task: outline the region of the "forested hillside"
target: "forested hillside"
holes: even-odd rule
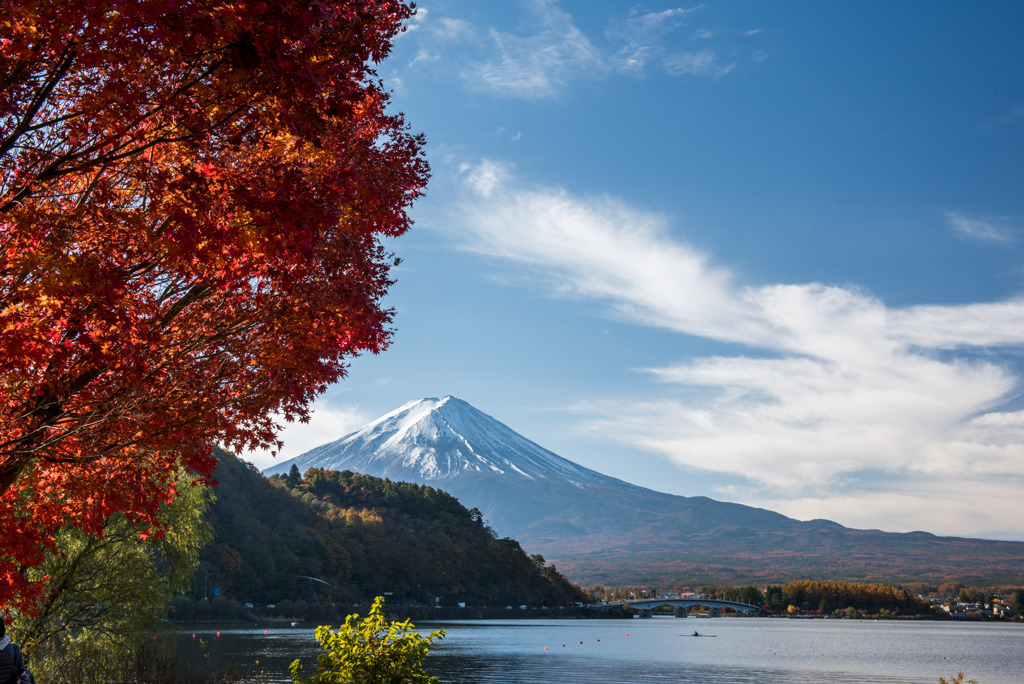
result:
[[[472,605],[558,605],[582,600],[581,592],[539,556],[528,556],[514,539],[497,539],[477,511],[466,510],[453,496],[434,488],[351,473],[310,469],[303,478],[295,471],[289,476],[262,477],[254,467],[225,452],[218,452],[216,499],[209,514],[216,538],[203,552],[192,601],[198,610],[203,598],[211,599],[205,608],[230,601],[259,607],[286,601],[319,604],[348,604],[388,593],[394,602],[451,605],[462,602]],[[175,616],[187,618],[188,606],[179,601]]]

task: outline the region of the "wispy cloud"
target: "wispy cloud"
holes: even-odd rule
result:
[[[955,212],[946,212],[946,220],[956,234],[962,237],[991,243],[1002,244],[1014,242],[1017,237],[1014,230],[1005,223],[969,217],[963,214]]]
[[[604,35],[588,36],[576,24],[572,16],[553,0],[526,0],[518,5],[524,9],[523,31],[511,31],[506,28],[479,26],[460,18],[421,14],[411,28],[420,36],[420,55],[435,57],[443,53],[445,65],[456,59],[460,64],[456,71],[467,87],[505,97],[525,99],[548,99],[560,96],[572,83],[619,74],[641,77],[653,68],[675,76],[720,77],[730,72],[735,65],[723,62],[717,42],[717,32],[696,26],[684,37],[678,32],[702,7],[674,8],[650,13],[634,9],[624,17],[611,20]],[[407,66],[422,66],[428,59],[417,56]],[[694,49],[685,49],[691,42]]]
[[[665,70],[672,75],[685,75],[719,77],[728,73],[734,68],[735,64],[721,64],[717,52],[711,49],[705,49],[698,52],[682,52],[669,55],[664,59]]]
[[[473,24],[465,20],[455,18],[445,17],[438,20],[434,26],[433,34],[442,39],[448,41],[452,41],[474,36],[476,29]]]
[[[664,52],[663,45],[669,35],[686,23],[692,13],[700,8],[681,8],[669,9],[658,12],[644,12],[634,8],[627,17],[611,21],[606,33],[611,40],[623,44],[609,59],[610,65],[617,70],[638,75],[643,73],[651,63],[658,64]]]
[[[723,76],[733,69],[734,64],[723,64],[718,49],[705,46],[717,33],[707,28],[697,28],[691,32],[690,39],[704,46],[697,50],[679,50],[678,45],[686,41],[680,38],[670,39],[670,35],[691,21],[694,14],[702,10],[701,5],[690,8],[678,8],[655,12],[644,12],[634,9],[625,20],[612,22],[608,34],[611,38],[621,40],[624,44],[609,61],[612,68],[641,76],[648,68],[657,67],[669,75],[680,76],[685,75],[715,77]]]
[[[1020,379],[1010,367],[985,356],[993,348],[1024,349],[1024,298],[959,306],[935,305],[895,308],[855,287],[814,283],[749,285],[709,256],[672,237],[667,219],[608,197],[577,197],[562,189],[531,186],[518,180],[507,165],[488,162],[462,168],[467,195],[452,219],[465,239],[464,248],[529,269],[531,280],[563,295],[604,301],[619,317],[681,334],[706,338],[747,346],[749,354],[693,358],[645,371],[656,382],[645,400],[597,400],[577,407],[594,433],[659,452],[687,467],[747,478],[745,500],[774,505],[800,517],[817,517],[820,510],[844,512],[844,523],[905,529],[921,526],[898,522],[890,516],[908,497],[932,510],[932,496],[954,479],[968,495],[1005,491],[1008,498],[997,502],[1002,514],[1024,514],[1024,502],[1001,482],[1024,484],[1024,416],[998,411],[1020,388]],[[870,494],[880,508],[848,512],[849,503]],[[942,531],[959,532],[966,522],[948,518]],[[902,492],[885,493],[886,478],[900,479]]]
[[[517,35],[492,29],[488,33],[496,53],[493,58],[473,65],[463,73],[465,80],[472,85],[498,94],[530,98],[543,98],[555,96],[570,77],[590,70],[604,68],[601,55],[588,39],[573,23],[571,17],[554,3],[543,0],[535,0],[530,4],[535,20],[536,32],[529,35]]]

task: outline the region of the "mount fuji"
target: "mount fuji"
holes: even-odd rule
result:
[[[309,467],[337,469],[341,466],[351,470],[393,479],[426,483],[436,486],[476,475],[529,480],[556,478],[582,486],[589,484],[606,485],[626,483],[585,468],[544,449],[459,398],[447,396],[440,399],[433,398],[414,400],[379,418],[347,436],[265,470],[264,474],[286,473],[294,462],[302,472]]]
[[[850,529],[826,520],[800,521],[767,510],[700,497],[686,497],[656,492],[596,472],[550,452],[460,399],[449,397],[413,400],[348,435],[264,470],[265,475],[287,473],[294,464],[302,474],[309,468],[347,470],[435,487],[453,493],[465,506],[478,508],[498,535],[515,537],[529,553],[541,553],[577,582],[613,584],[690,581],[734,584],[809,578],[861,581],[947,580],[1021,583],[1024,579],[1024,543],[938,537],[924,532],[900,533]]]

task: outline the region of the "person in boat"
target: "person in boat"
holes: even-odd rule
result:
[[[691,636],[696,637],[700,636],[697,631],[694,631],[693,635]]]

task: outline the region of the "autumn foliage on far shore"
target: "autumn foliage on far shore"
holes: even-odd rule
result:
[[[175,497],[172,483],[179,465],[207,476],[214,464],[209,449],[214,442],[239,450],[276,446],[274,415],[303,420],[313,396],[344,375],[346,358],[383,349],[389,341],[390,312],[381,307],[394,260],[380,242],[409,228],[407,210],[427,182],[422,137],[412,134],[401,116],[387,111],[388,97],[372,70],[413,10],[401,0],[227,0],[51,2],[4,0],[0,18],[0,544],[0,604],[30,609],[49,589],[25,580],[24,569],[39,563],[56,530],[67,524],[97,535],[108,518],[119,511],[142,524],[152,523],[159,503]]]

